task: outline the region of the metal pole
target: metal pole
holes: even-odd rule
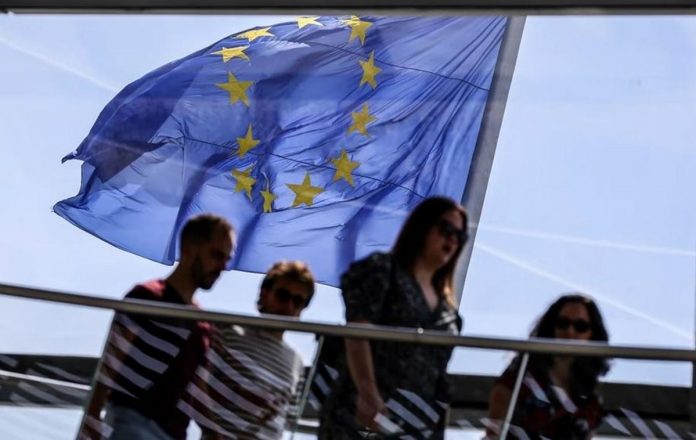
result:
[[[311,387],[314,376],[318,367],[319,359],[325,338],[323,335],[319,337],[317,345],[316,353],[314,357],[313,362],[306,376],[303,390],[297,408],[297,417],[291,432],[290,440],[293,440],[301,417],[304,411]]]
[[[692,381],[689,396],[689,417],[691,433],[696,433],[696,361],[692,361]],[[695,312],[695,322],[696,320],[696,256],[694,259],[694,290]]]
[[[49,385],[54,386],[68,388],[87,392],[92,388],[89,386],[66,381],[51,379],[39,376],[26,374],[17,373],[5,370],[0,370],[0,378],[5,379],[15,379],[19,382],[26,382]]]
[[[508,406],[505,418],[499,436],[499,440],[506,440],[510,425],[521,387],[524,376],[525,376],[529,358],[529,353],[525,352],[522,357],[514,386]]]
[[[88,412],[98,383],[99,377],[104,361],[104,355],[108,347],[109,339],[110,339],[113,325],[114,317],[112,316],[111,324],[109,326],[109,330],[107,334],[103,345],[102,354],[99,358],[90,384],[90,388],[83,408],[83,412],[80,423],[78,426],[78,430],[75,437],[77,440],[81,438],[80,434],[82,433],[83,427],[87,426]],[[101,423],[105,423],[101,419],[101,414],[99,414]],[[103,412],[104,408],[99,412]]]
[[[525,22],[525,16],[510,16],[498,55],[495,72],[491,84],[488,101],[485,109],[477,142],[472,159],[464,193],[462,197],[462,204],[467,211],[469,217],[470,237],[463,249],[458,262],[455,274],[455,284],[454,288],[460,303],[464,284],[473,249],[473,245],[479,223],[502,122]]]

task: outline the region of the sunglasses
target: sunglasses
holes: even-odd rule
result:
[[[458,241],[461,244],[465,243],[467,239],[467,231],[464,229],[460,229],[456,227],[450,222],[444,219],[440,219],[437,224],[438,231],[443,238],[448,239],[454,236]]]
[[[592,328],[589,322],[583,319],[578,319],[572,320],[568,318],[564,317],[558,317],[555,323],[555,327],[560,330],[566,330],[572,325],[574,329],[577,333],[583,333],[587,332]]]
[[[282,302],[286,303],[292,301],[293,305],[298,308],[307,306],[307,299],[304,295],[290,292],[289,290],[281,287],[282,288],[277,288],[273,291],[277,299]]]

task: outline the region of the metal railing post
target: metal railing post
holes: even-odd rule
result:
[[[506,413],[499,435],[499,440],[506,440],[510,425],[512,419],[519,395],[524,376],[525,376],[530,354],[526,351],[522,356],[519,368]]]

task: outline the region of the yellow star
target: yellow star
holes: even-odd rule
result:
[[[236,36],[236,38],[246,38],[250,42],[251,42],[258,38],[265,36],[275,36],[269,32],[270,27],[266,27],[264,28],[256,29],[245,32]]]
[[[358,112],[350,112],[353,119],[353,123],[349,128],[349,134],[353,132],[353,131],[357,131],[366,136],[369,136],[367,130],[366,125],[378,119],[369,113],[369,108],[367,103],[364,103],[363,106],[362,111]]]
[[[268,188],[265,190],[260,192],[264,200],[263,207],[263,212],[266,213],[272,212],[272,204],[275,199],[277,199],[277,196],[275,195]]]
[[[347,154],[346,150],[342,148],[341,155],[337,158],[332,160],[332,161],[336,168],[336,172],[333,179],[335,182],[341,178],[345,179],[351,186],[354,186],[352,172],[355,168],[359,167],[360,163],[358,162],[351,161]]]
[[[244,157],[245,154],[252,149],[257,146],[260,142],[259,140],[253,138],[252,124],[249,124],[245,137],[240,137],[236,138],[237,142],[239,146],[238,153],[240,158]]]
[[[234,189],[235,192],[245,191],[250,201],[252,198],[251,194],[252,188],[256,181],[250,174],[253,168],[253,165],[245,170],[233,170],[232,173],[233,177],[237,179],[237,183]]]
[[[375,77],[381,72],[381,69],[375,66],[374,61],[374,51],[372,51],[368,60],[364,61],[360,60],[359,62],[363,70],[363,74],[359,86],[361,86],[366,83],[370,84],[374,90],[376,88],[377,84]]]
[[[373,23],[365,21],[361,21],[359,17],[354,16],[347,20],[343,20],[343,23],[351,28],[351,32],[349,38],[349,42],[354,40],[356,37],[360,39],[362,45],[364,45],[364,41],[366,36],[366,31]]]
[[[323,26],[323,24],[319,22],[315,21],[320,17],[315,16],[313,17],[299,17],[297,20],[298,28],[301,29],[306,26],[309,25]]]
[[[232,73],[228,72],[228,81],[225,83],[217,83],[216,86],[222,89],[227,91],[229,94],[230,103],[233,104],[240,100],[248,107],[249,105],[249,100],[246,94],[246,90],[254,83],[251,81],[238,81],[236,77]]]
[[[213,52],[214,55],[221,55],[224,63],[226,63],[232,59],[237,58],[241,58],[249,61],[250,59],[244,51],[250,46],[247,45],[245,46],[241,46],[230,48],[223,47],[222,49],[216,52]]]
[[[311,182],[309,173],[306,174],[302,184],[286,184],[295,194],[295,198],[291,207],[296,207],[303,203],[310,207],[313,203],[314,197],[323,192],[323,188],[311,186]]]

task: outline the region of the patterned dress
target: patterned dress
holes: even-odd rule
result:
[[[371,345],[376,381],[381,395],[390,413],[390,419],[408,435],[389,436],[389,438],[441,439],[449,393],[446,369],[452,351],[450,347],[377,341],[371,341]],[[375,253],[365,259],[354,263],[342,277],[341,286],[345,304],[347,321],[364,320],[376,324],[446,331],[456,334],[461,330],[461,320],[457,312],[442,299],[434,310],[430,310],[417,281],[404,269],[397,265],[391,254]],[[356,431],[362,429],[354,422],[356,391],[347,370],[343,364],[331,393],[324,403],[321,413],[320,439],[338,439],[361,438]]]
[[[584,440],[589,439],[592,431],[601,423],[603,411],[599,397],[596,393],[586,396],[575,396],[571,397],[562,389],[553,384],[547,373],[543,373],[535,370],[526,372],[511,422],[510,437],[523,439],[528,438],[533,440],[544,438],[555,440]],[[510,366],[496,382],[509,388],[513,389],[518,369]]]

